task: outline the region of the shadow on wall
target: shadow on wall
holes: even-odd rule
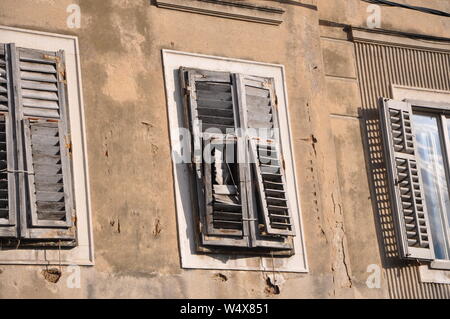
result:
[[[385,165],[379,113],[377,109],[364,109],[360,108],[359,111],[362,137],[365,144],[364,148],[370,189],[375,222],[380,252],[389,292],[391,298],[450,298],[450,286],[435,284],[421,283],[418,270],[419,262],[403,260],[400,257],[398,249],[394,217],[391,206],[386,165]]]

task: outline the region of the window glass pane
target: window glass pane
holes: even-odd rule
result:
[[[444,214],[450,215],[450,204],[448,188],[444,164],[443,150],[441,144],[441,139],[438,126],[438,117],[434,115],[423,115],[415,114],[413,117],[421,172],[424,185],[425,196],[430,222],[434,245],[435,254],[437,259],[448,259],[449,254],[448,245],[444,229],[443,218]]]

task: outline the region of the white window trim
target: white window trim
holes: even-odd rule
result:
[[[51,264],[72,265],[84,265],[89,266],[94,264],[94,251],[90,203],[89,181],[83,101],[78,41],[77,37],[35,31],[2,26],[0,26],[0,43],[15,43],[17,47],[21,47],[49,51],[65,50],[66,70],[69,105],[69,111],[72,145],[73,177],[75,202],[77,222],[77,235],[78,243],[77,247],[68,250],[48,249],[8,249],[0,250],[0,264],[47,265]]]
[[[393,99],[398,100],[417,100],[426,101],[432,103],[450,104],[450,91],[436,90],[403,86],[393,85],[391,87]],[[450,260],[434,260],[427,266],[420,267],[421,280],[424,282],[443,283],[450,284]]]
[[[263,77],[269,77],[274,79],[279,105],[280,136],[283,143],[283,154],[286,165],[286,178],[289,196],[292,206],[294,224],[297,234],[294,238],[295,255],[287,258],[277,258],[238,256],[215,254],[196,254],[194,227],[192,223],[192,214],[189,181],[190,176],[186,164],[173,164],[174,182],[176,201],[178,228],[179,243],[182,267],[195,269],[239,270],[270,271],[274,269],[278,272],[289,272],[304,273],[308,271],[306,252],[301,217],[299,198],[295,173],[295,161],[292,146],[284,66],[271,64],[181,52],[170,50],[162,50],[171,141],[172,157],[181,152],[182,146],[178,134],[178,129],[183,126],[182,116],[183,110],[179,81],[175,76],[177,70],[181,67],[195,68],[223,72],[239,73]]]

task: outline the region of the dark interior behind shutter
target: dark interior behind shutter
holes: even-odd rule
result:
[[[434,253],[428,217],[423,184],[418,162],[416,142],[412,120],[412,109],[410,103],[384,99],[380,99],[380,108],[381,122],[386,158],[387,173],[389,181],[391,202],[397,228],[400,252],[403,258],[430,260],[434,259]]]

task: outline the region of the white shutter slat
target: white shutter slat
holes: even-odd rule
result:
[[[400,253],[403,258],[430,260],[434,259],[434,253],[422,179],[418,163],[416,143],[412,121],[412,109],[410,103],[384,99],[380,99],[381,124],[386,157],[386,163],[388,174],[392,207],[395,218],[399,243]]]

